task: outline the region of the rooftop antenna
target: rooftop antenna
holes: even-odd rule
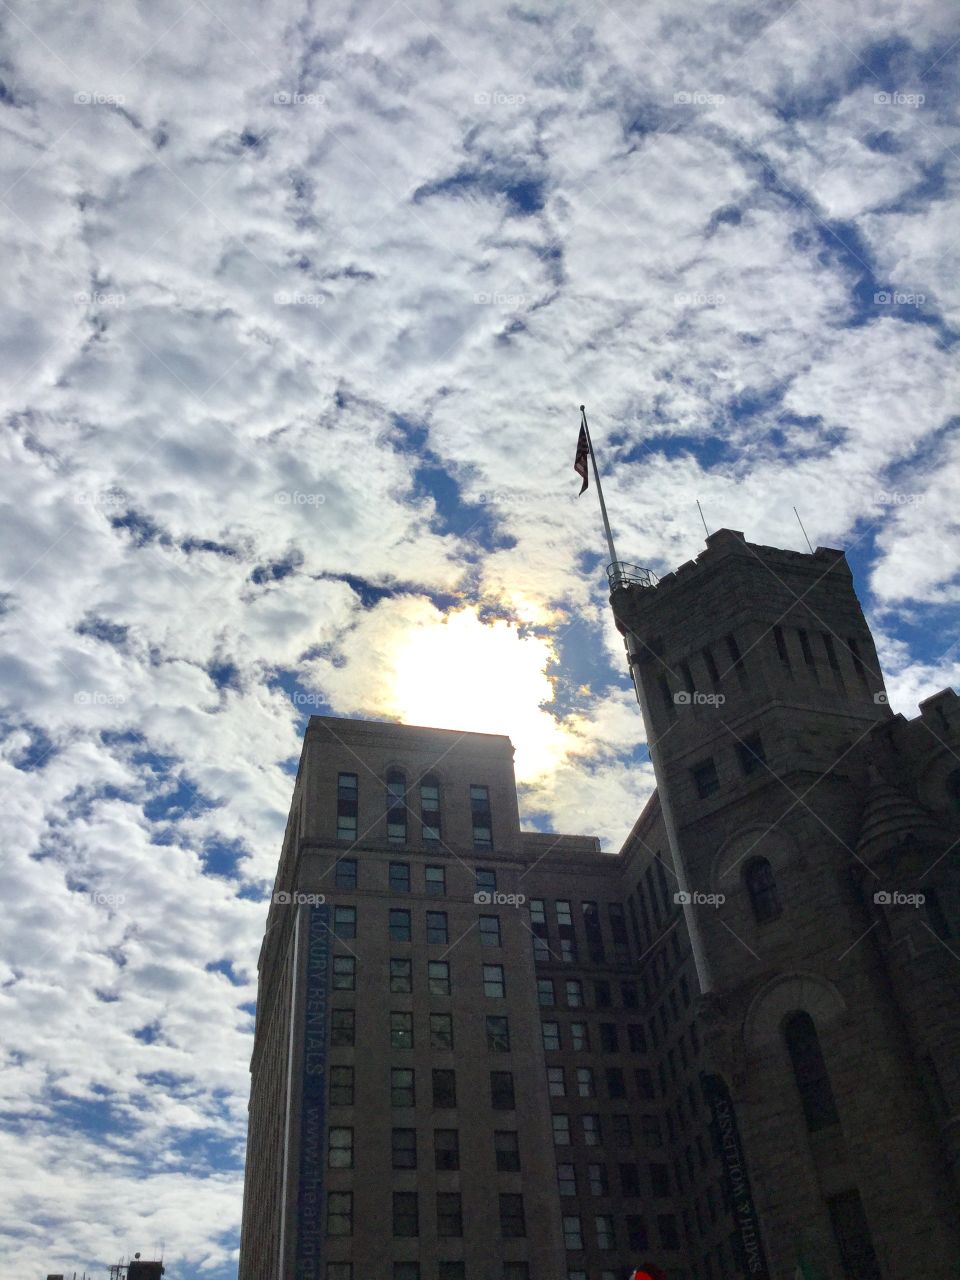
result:
[[[808,536],[800,518],[796,507],[794,505],[793,509],[808,546],[810,553],[814,554],[814,549],[811,544]]]
[[[709,537],[709,533],[702,510],[701,504],[699,499],[696,500],[697,504],[698,510],[700,514],[706,536]]]

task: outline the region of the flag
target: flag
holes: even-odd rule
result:
[[[588,462],[589,448],[585,424],[581,425],[574,465],[574,470],[582,479],[582,486],[578,496],[584,492],[588,486]]]

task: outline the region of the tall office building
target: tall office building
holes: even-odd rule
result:
[[[308,725],[261,957],[239,1280],[369,1280],[619,1280],[649,1261],[675,1280],[956,1278],[960,1264],[960,876],[960,708],[952,691],[927,700],[912,722],[889,712],[874,648],[842,553],[822,548],[809,556],[752,545],[723,529],[698,558],[662,580],[614,568],[611,600],[642,706],[659,786],[618,854],[602,854],[595,838],[522,831],[508,738],[315,716]]]

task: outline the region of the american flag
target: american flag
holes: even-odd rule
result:
[[[586,428],[582,423],[580,430],[574,465],[574,470],[582,479],[582,486],[578,496],[588,488],[588,459],[589,449]]]

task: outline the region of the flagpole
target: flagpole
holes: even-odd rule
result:
[[[597,464],[587,421],[585,406],[581,404],[582,424],[585,432],[595,480],[610,560],[612,564],[617,564],[617,558],[606,508]]]

